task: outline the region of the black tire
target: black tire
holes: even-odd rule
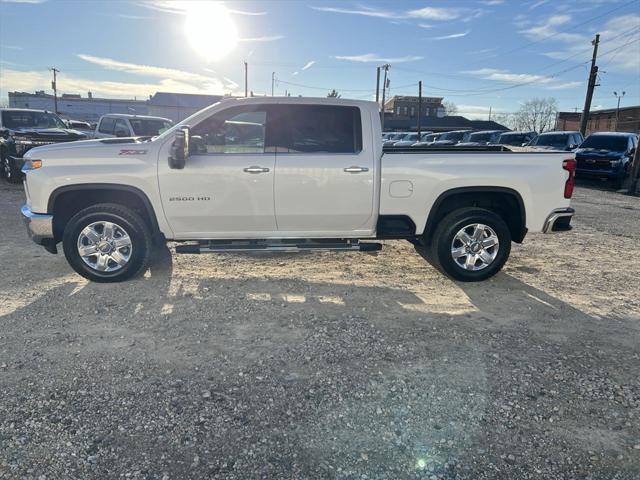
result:
[[[5,156],[7,155],[5,147],[1,147],[0,150],[0,179],[5,178],[4,164]]]
[[[480,208],[470,207],[456,210],[446,215],[438,224],[431,241],[429,259],[434,266],[453,279],[465,282],[483,281],[491,277],[501,270],[509,256],[511,247],[511,236],[509,228],[501,217],[492,211]],[[455,235],[464,227],[473,224],[483,224],[493,230],[498,238],[498,247],[493,261],[483,268],[478,270],[467,270],[455,261],[451,253]]]
[[[9,156],[2,156],[2,174],[5,179],[10,183],[16,184],[21,182],[22,178],[22,173],[16,166]]]
[[[99,282],[118,282],[126,280],[146,270],[149,262],[150,253],[152,249],[152,236],[149,228],[142,218],[135,212],[123,206],[116,204],[99,204],[83,209],[71,218],[64,229],[63,240],[63,249],[68,262],[77,273],[92,281]],[[83,229],[96,222],[112,222],[124,230],[130,239],[131,248],[128,262],[115,271],[100,271],[92,267],[85,262],[78,251],[78,240]],[[117,268],[114,262],[109,261],[113,268]]]

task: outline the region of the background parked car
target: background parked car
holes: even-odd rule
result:
[[[604,178],[611,180],[617,188],[621,187],[624,180],[629,173],[638,143],[638,136],[632,133],[612,132],[599,132],[590,134],[576,151],[577,169],[576,176]]]
[[[424,146],[432,145],[442,134],[443,133],[431,133],[424,135],[420,142],[416,142],[413,146],[417,147]]]
[[[396,132],[396,133],[388,137],[388,139],[383,143],[383,147],[387,147],[392,146],[397,142],[401,140],[407,135],[411,132]]]
[[[93,137],[95,127],[92,128],[92,125],[88,122],[81,121],[68,119],[65,122],[68,128],[74,130],[78,131],[84,134],[88,137]]]
[[[409,133],[404,136],[400,141],[397,142],[392,146],[397,147],[409,147],[420,140],[420,138],[417,132],[412,132],[414,133]]]
[[[446,132],[440,135],[433,145],[438,146],[442,146],[455,145],[461,142],[466,137],[464,136],[472,132],[469,130],[460,130],[454,131]]]
[[[55,113],[40,110],[8,108],[10,109],[0,109],[0,176],[6,178],[9,182],[16,183],[20,182],[22,178],[23,155],[31,148],[48,144],[86,139],[86,135],[78,131],[69,129],[65,123]]]
[[[576,131],[554,131],[552,132],[546,132],[539,135],[532,141],[528,145],[540,149],[554,150],[573,151],[581,145],[584,139],[581,133]]]
[[[503,130],[486,130],[484,131],[480,131],[472,132],[465,136],[462,142],[458,143],[459,146],[479,146],[498,143],[499,136],[505,131]]]
[[[524,146],[530,143],[534,139],[537,137],[537,133],[533,131],[526,132],[522,131],[514,131],[510,132],[503,132],[500,136],[497,142],[498,144],[512,146]]]
[[[150,136],[156,136],[173,125],[172,121],[166,118],[149,116],[142,116],[123,114],[108,114],[101,117],[95,132],[95,138],[127,137]]]

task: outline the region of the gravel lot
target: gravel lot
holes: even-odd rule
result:
[[[576,191],[574,232],[560,235],[530,235],[522,246],[515,245],[505,271],[489,282],[469,285],[452,282],[434,271],[407,242],[388,242],[379,254],[334,253],[176,256],[162,249],[147,276],[121,285],[90,284],[72,272],[62,255],[53,256],[29,242],[17,212],[23,199],[22,188],[0,183],[0,478],[301,479],[638,479],[640,475],[640,199],[583,186]]]

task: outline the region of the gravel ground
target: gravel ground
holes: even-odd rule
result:
[[[24,197],[20,188],[1,183],[0,196],[0,478],[71,479],[99,478],[158,479],[218,478],[223,479],[636,479],[640,477],[640,280],[640,199],[588,187],[577,188],[574,205],[578,213],[571,234],[529,236],[523,245],[515,245],[505,271],[486,283],[461,285],[436,273],[407,242],[388,242],[379,254],[334,253],[176,256],[167,249],[159,251],[150,272],[138,280],[116,285],[90,284],[72,272],[62,255],[53,256],[28,241],[17,212]]]

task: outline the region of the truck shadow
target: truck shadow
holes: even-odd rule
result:
[[[101,460],[90,473],[98,477],[119,474],[142,457],[149,458],[149,477],[166,473],[175,478],[238,477],[234,465],[259,464],[265,478],[335,478],[339,466],[344,479],[368,474],[369,478],[415,478],[425,473],[452,477],[454,465],[483,459],[495,463],[519,441],[518,434],[539,435],[563,445],[576,464],[587,454],[584,445],[568,437],[585,421],[610,431],[599,410],[590,411],[588,399],[563,406],[562,426],[538,425],[500,412],[500,407],[514,401],[526,409],[537,409],[543,395],[574,395],[583,376],[624,361],[630,371],[639,366],[633,355],[638,330],[627,330],[628,342],[591,360],[584,356],[585,336],[592,347],[616,344],[621,333],[553,296],[504,273],[482,284],[452,284],[456,294],[469,300],[465,312],[437,312],[409,289],[313,282],[297,279],[223,278],[173,278],[172,253],[166,248],[156,251],[149,273],[138,280],[112,285],[89,284],[79,290],[73,282],[52,288],[36,301],[0,318],[3,329],[0,346],[6,364],[0,403],[8,412],[37,410],[41,397],[32,392],[55,392],[56,400],[63,400],[54,416],[41,418],[39,428],[60,430],[54,446],[37,440],[8,446],[6,455],[30,465],[44,450],[70,455],[72,449],[58,445],[91,445]],[[545,462],[544,451],[524,446],[528,464]],[[18,432],[31,438],[30,425],[11,416]],[[557,360],[580,355],[580,372]],[[77,471],[89,473],[84,452],[77,452]],[[54,425],[55,417],[74,417],[70,428]],[[116,396],[127,404],[126,415],[116,403],[99,400]],[[556,403],[552,398],[539,414],[545,416]],[[79,407],[73,396],[82,395],[89,407]],[[553,377],[560,374],[573,379],[559,384]],[[593,329],[604,333],[594,346]],[[144,433],[134,433],[138,424],[145,425]],[[93,398],[101,402],[98,410],[91,407]],[[194,466],[191,458],[203,459]]]

